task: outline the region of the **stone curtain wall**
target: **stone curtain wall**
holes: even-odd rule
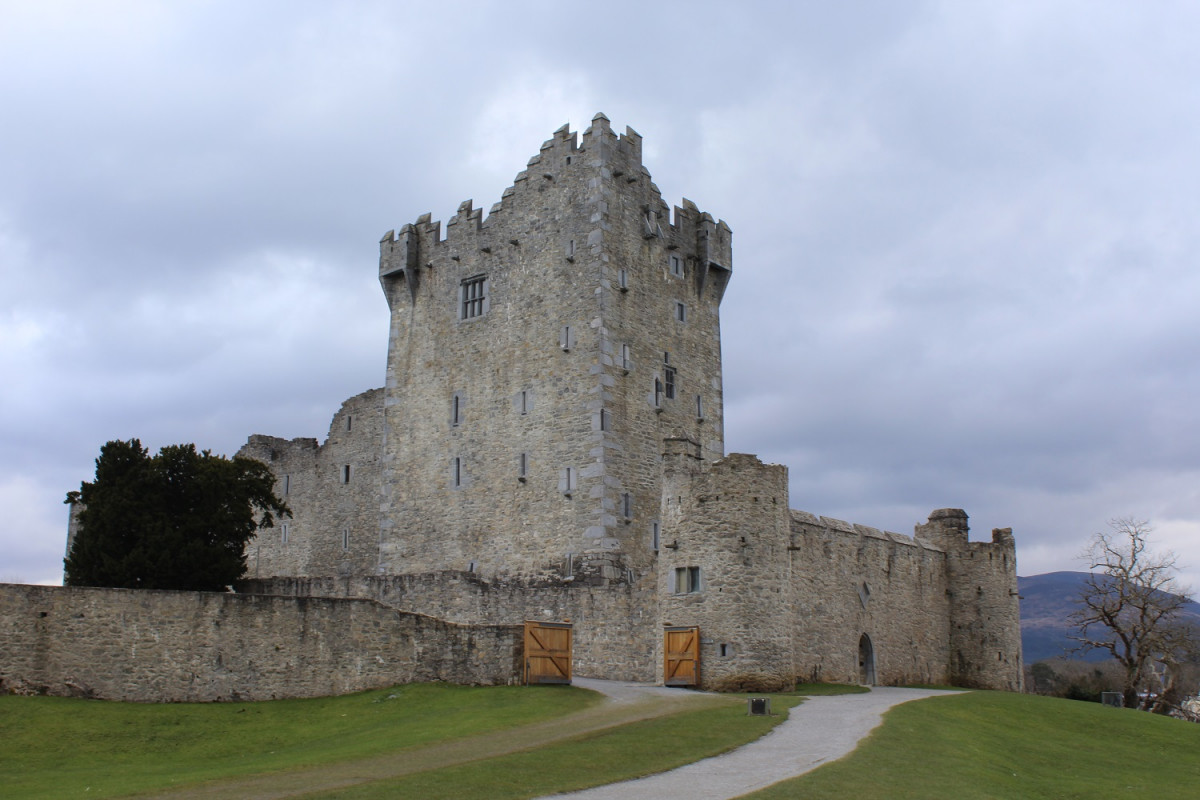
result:
[[[581,581],[561,579],[485,578],[473,573],[447,571],[434,573],[338,578],[280,578],[244,581],[238,586],[243,592],[300,597],[366,597],[396,608],[465,624],[483,622],[499,625],[518,623],[527,620],[572,622],[574,669],[579,676],[653,682],[661,679],[661,668],[651,644],[661,637],[657,617],[657,602],[651,577],[631,585],[623,582],[591,586]]]
[[[1019,611],[1016,605],[1015,553],[1011,531],[993,531],[993,542],[968,542],[967,514],[958,509],[938,509],[911,537],[788,509],[787,471],[783,466],[763,464],[753,456],[734,454],[718,462],[703,462],[687,453],[694,443],[673,454],[668,446],[662,515],[664,524],[659,584],[663,625],[700,626],[703,687],[768,690],[796,679],[878,684],[943,683],[1018,691],[1021,685]],[[859,648],[864,636],[870,641],[872,671],[864,669]],[[680,572],[696,569],[698,582]]]
[[[874,655],[875,679],[878,684],[949,683],[950,674],[950,603],[947,595],[946,554],[908,536],[798,511],[791,511],[793,583],[797,611],[791,620],[795,628],[795,661],[798,676],[804,679],[856,683],[864,680],[859,664],[859,642],[864,633],[870,638]]]
[[[520,679],[522,636],[520,625],[461,625],[400,611],[366,599],[275,597],[233,594],[54,587],[0,584],[0,692],[90,697],[116,700],[160,702],[251,700],[334,695],[414,681],[445,681],[463,684],[506,684]]]

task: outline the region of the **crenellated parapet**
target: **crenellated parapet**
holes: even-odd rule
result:
[[[391,307],[402,297],[393,290],[401,284],[407,289],[407,303],[415,302],[423,276],[446,260],[472,263],[478,254],[518,257],[522,239],[543,233],[545,213],[575,202],[583,204],[595,225],[577,237],[567,232],[557,244],[570,264],[587,247],[600,256],[597,247],[610,227],[605,221],[618,205],[634,204],[639,210],[641,235],[684,255],[698,295],[712,284],[720,301],[732,272],[732,232],[725,220],[718,220],[686,198],[671,211],[642,161],[642,137],[630,127],[620,136],[613,131],[606,115],[597,114],[581,138],[564,124],[541,147],[486,214],[466,199],[446,225],[443,239],[441,221],[432,221],[428,213],[396,230],[386,232],[380,242],[379,278]]]

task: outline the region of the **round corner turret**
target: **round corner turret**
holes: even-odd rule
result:
[[[931,512],[926,523],[915,525],[914,536],[944,550],[958,549],[967,545],[969,532],[968,515],[963,509],[943,508]]]

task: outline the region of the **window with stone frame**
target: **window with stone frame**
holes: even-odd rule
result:
[[[684,263],[682,255],[676,252],[669,252],[668,259],[671,275],[678,277],[684,277]]]
[[[700,567],[696,566],[676,567],[673,574],[674,582],[672,589],[672,594],[688,594],[700,592],[702,588]]]
[[[487,288],[488,290],[487,275],[480,275],[463,280],[460,287],[460,319],[467,320],[483,316],[489,309]]]

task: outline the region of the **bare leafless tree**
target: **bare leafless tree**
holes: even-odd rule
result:
[[[1070,617],[1078,632],[1073,637],[1084,650],[1095,649],[1108,651],[1124,669],[1123,693],[1126,707],[1150,706],[1139,702],[1139,690],[1157,677],[1153,672],[1159,668],[1168,670],[1185,659],[1184,654],[1193,651],[1192,630],[1181,622],[1180,611],[1188,601],[1189,589],[1178,582],[1177,557],[1169,551],[1157,552],[1150,550],[1149,534],[1153,531],[1148,522],[1127,517],[1110,520],[1108,531],[1096,533],[1081,558],[1090,564],[1090,574],[1079,596],[1080,608]]]

